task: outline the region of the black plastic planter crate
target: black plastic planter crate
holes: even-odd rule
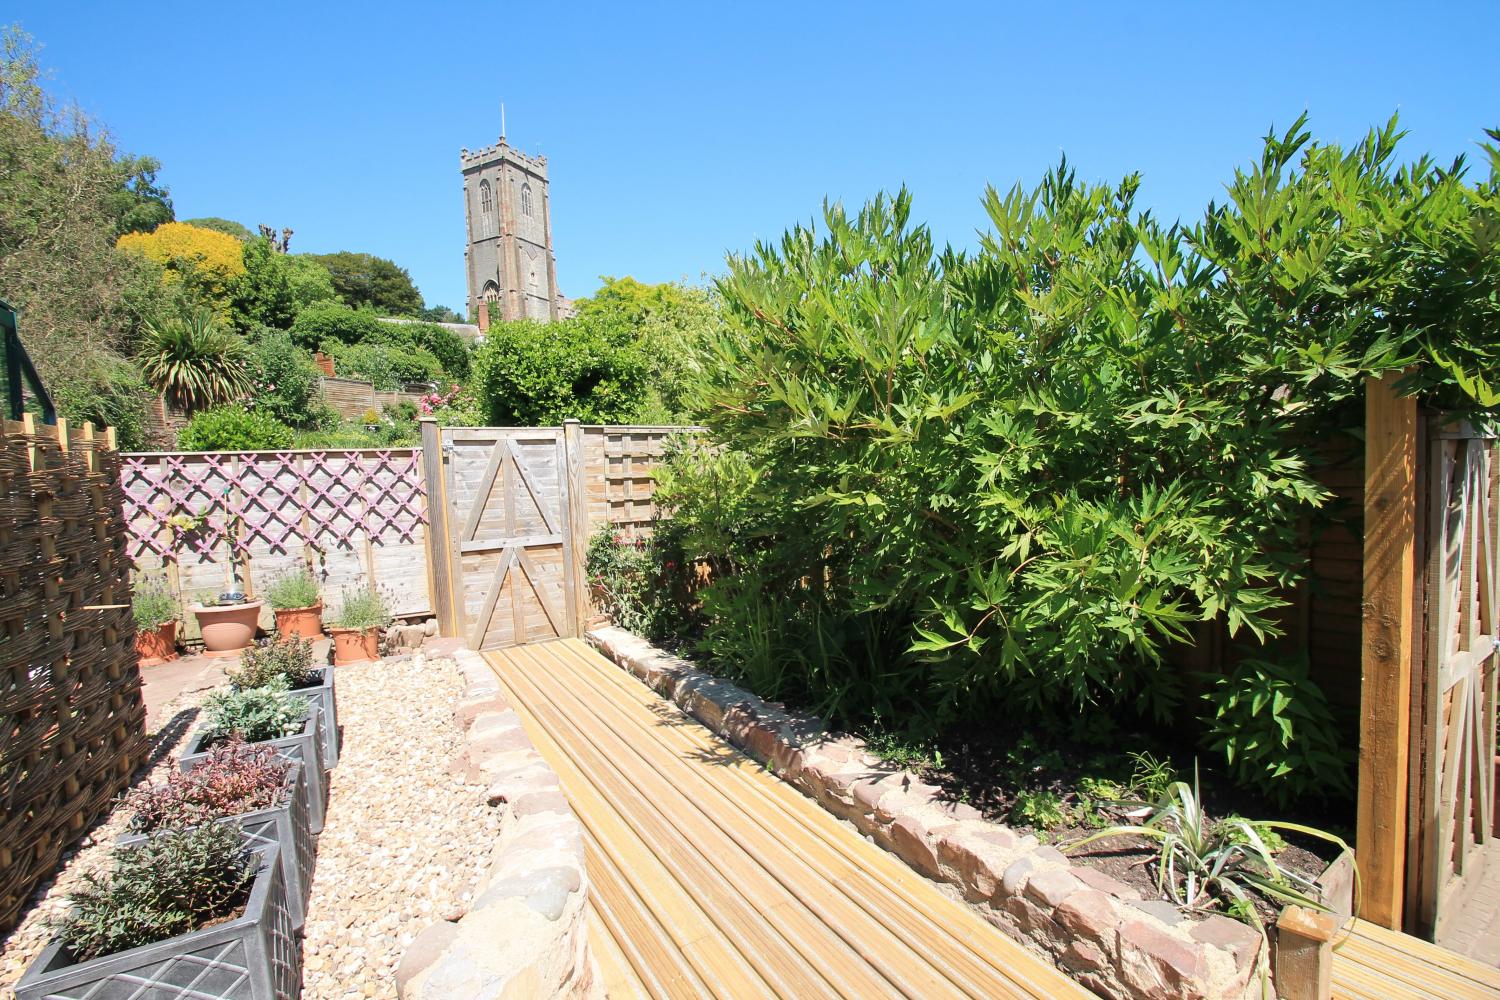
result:
[[[305,768],[301,762],[293,761],[284,786],[289,793],[278,806],[221,819],[220,823],[235,823],[240,827],[249,845],[256,848],[274,843],[279,849],[287,900],[294,927],[299,929],[303,926],[316,863],[315,846],[309,823],[307,784],[303,775]],[[127,834],[120,837],[117,844],[122,847],[142,842],[151,836],[159,835],[159,830],[148,833]]]
[[[72,963],[59,938],[53,940],[16,985],[17,1000],[297,1000],[301,989],[300,941],[293,926],[276,845],[270,843],[256,850],[261,862],[244,913],[236,919],[173,938],[80,963]]]
[[[303,775],[308,791],[307,800],[310,829],[313,834],[321,833],[323,827],[328,791],[328,784],[322,761],[321,749],[323,742],[321,709],[310,703],[302,728],[294,735],[250,745],[254,746],[267,745],[274,746],[283,757],[304,763]],[[184,772],[194,770],[207,756],[208,733],[200,727],[192,734],[179,760],[180,769]]]
[[[331,665],[315,669],[320,675],[320,683],[292,690],[288,693],[321,707],[323,735],[322,748],[324,769],[331,769],[337,765],[341,740],[338,722],[335,681],[335,668]]]

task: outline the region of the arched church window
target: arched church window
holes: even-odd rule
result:
[[[481,182],[479,187],[481,214],[481,228],[484,235],[493,235],[493,198],[491,186],[487,180]]]
[[[521,192],[521,208],[522,214],[528,217],[533,216],[532,197],[532,193],[529,184],[522,183]]]

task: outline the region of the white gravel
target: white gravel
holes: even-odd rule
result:
[[[469,786],[448,772],[464,738],[452,715],[464,685],[453,660],[417,655],[337,668],[338,712],[343,735],[339,765],[333,772],[326,827],[320,837],[304,942],[304,999],[396,998],[394,971],[407,945],[429,922],[461,915],[488,866],[490,846],[498,836],[501,812],[484,804],[484,786]],[[57,880],[38,892],[43,897],[0,945],[0,1000],[14,1000],[13,984],[50,939],[43,918],[65,907],[65,895],[82,870],[99,864],[128,819],[126,810],[119,809],[67,858]],[[161,713],[163,720],[195,708],[204,695],[198,692],[183,696]],[[151,773],[159,780],[175,763],[174,754],[163,756]],[[175,752],[187,736],[186,728],[168,735]]]

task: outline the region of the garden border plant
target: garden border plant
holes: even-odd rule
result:
[[[285,685],[290,696],[317,706],[320,710],[323,764],[325,770],[337,766],[341,739],[337,713],[336,672],[332,665],[314,667],[312,644],[306,639],[288,639],[277,637],[262,640],[245,651],[238,667],[225,671],[232,688],[243,689]]]
[[[153,578],[134,582],[132,589],[132,613],[136,628],[135,646],[142,666],[157,665],[177,659],[176,642],[180,613],[178,603],[162,579]]]

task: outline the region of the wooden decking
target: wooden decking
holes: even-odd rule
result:
[[[870,844],[575,639],[486,653],[534,742],[558,773],[587,834],[597,957],[610,997],[890,997],[1057,998],[1093,996],[886,852]]]
[[[1392,998],[1430,998],[1434,1000],[1489,1000],[1500,996],[1500,969],[1485,965],[1428,942],[1363,921],[1355,921],[1352,933],[1334,951],[1333,996],[1342,1000],[1388,1000]]]
[[[586,831],[592,887],[593,947],[609,997],[1093,997],[1038,957],[1024,949],[886,852],[870,844],[576,639],[486,653],[534,742],[555,769]],[[1335,951],[1333,996],[1353,1000],[1500,998],[1500,971],[1432,945],[1361,921]]]

